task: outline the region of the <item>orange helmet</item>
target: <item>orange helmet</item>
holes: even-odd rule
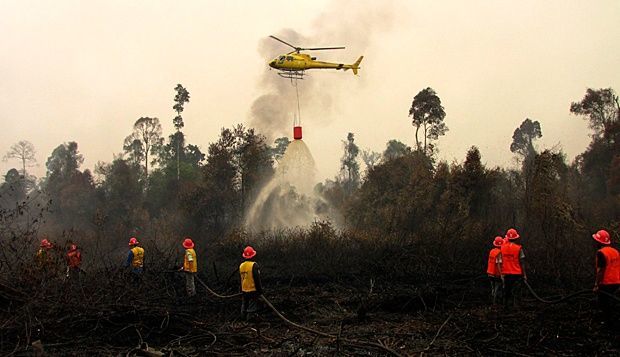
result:
[[[494,238],[493,245],[496,247],[500,247],[503,243],[504,245],[504,238],[498,236]]]
[[[45,248],[50,248],[52,247],[52,243],[47,239],[43,239],[41,242],[40,247]]]
[[[242,256],[246,259],[250,259],[256,255],[256,251],[250,246],[246,246],[246,247],[243,252]]]
[[[607,245],[611,244],[611,241],[609,233],[605,230],[600,230],[591,236],[597,241],[602,244]]]
[[[520,236],[515,228],[510,228],[506,233],[505,239],[506,237],[509,241],[510,240],[518,239]]]
[[[131,238],[130,238],[129,242],[129,246],[131,246],[139,244],[138,240],[136,239],[138,238],[133,237]]]
[[[189,249],[194,248],[194,244],[191,238],[187,237],[186,237],[182,244],[185,249]]]

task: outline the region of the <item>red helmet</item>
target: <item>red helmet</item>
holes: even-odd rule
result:
[[[250,246],[247,246],[244,250],[242,256],[246,259],[250,259],[256,255],[256,251]]]
[[[498,236],[494,238],[493,245],[496,247],[500,247],[503,243],[504,245],[504,238]]]
[[[598,242],[602,244],[607,245],[611,244],[611,241],[609,233],[605,230],[600,230],[591,236]]]
[[[70,247],[69,251],[71,251],[69,252],[75,251],[77,250],[77,246],[74,244],[73,243]]]
[[[520,236],[515,228],[510,228],[506,233],[505,239],[506,237],[509,241],[510,240],[518,239]]]
[[[189,249],[194,248],[194,244],[191,238],[187,237],[186,237],[182,244],[184,248]]]
[[[138,240],[136,239],[138,238],[133,237],[131,238],[130,238],[129,242],[129,246],[131,246],[139,244]]]
[[[51,248],[52,246],[51,241],[50,243],[48,239],[43,239],[41,242],[40,247],[47,248]]]

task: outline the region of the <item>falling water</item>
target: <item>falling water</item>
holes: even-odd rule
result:
[[[316,219],[326,218],[320,212],[325,211],[326,203],[314,190],[316,173],[315,163],[311,153],[305,143],[301,140],[294,140],[289,145],[282,158],[279,162],[273,177],[261,190],[247,213],[245,221],[247,229],[258,230],[277,228],[289,228],[308,225]]]

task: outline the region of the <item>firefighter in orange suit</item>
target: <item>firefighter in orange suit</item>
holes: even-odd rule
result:
[[[521,245],[517,243],[520,236],[516,229],[510,228],[506,233],[504,245],[503,243],[500,248],[501,252],[498,256],[498,263],[501,268],[501,275],[504,285],[504,306],[514,305],[514,289],[515,287],[521,279],[527,281],[527,277],[524,264],[525,254]]]
[[[260,276],[260,272],[258,264],[253,259],[257,253],[251,246],[247,246],[244,250],[242,256],[246,260],[239,266],[240,278],[240,289],[242,293],[242,300],[241,313],[243,318],[247,319],[249,313],[256,313],[258,310],[258,299],[262,293],[262,286]]]
[[[81,267],[82,259],[81,253],[76,244],[71,244],[69,249],[66,255],[66,259],[67,267],[66,278],[73,280],[79,280],[79,275],[81,271]]]
[[[596,277],[593,290],[598,296],[598,302],[604,318],[608,324],[613,322],[612,298],[608,294],[612,295],[617,291],[620,286],[620,252],[611,246],[611,241],[609,233],[605,230],[600,230],[591,236],[597,243],[598,250],[596,254]]]
[[[500,247],[504,243],[504,239],[498,236],[494,239],[493,244],[494,248],[491,249],[488,257],[487,272],[491,285],[491,292],[492,302],[494,306],[497,302],[497,298],[502,287],[501,266],[498,257],[501,253]]]

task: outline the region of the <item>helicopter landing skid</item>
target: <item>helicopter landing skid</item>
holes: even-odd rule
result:
[[[284,78],[292,80],[303,80],[304,78],[304,71],[280,71],[279,70],[278,75]]]

